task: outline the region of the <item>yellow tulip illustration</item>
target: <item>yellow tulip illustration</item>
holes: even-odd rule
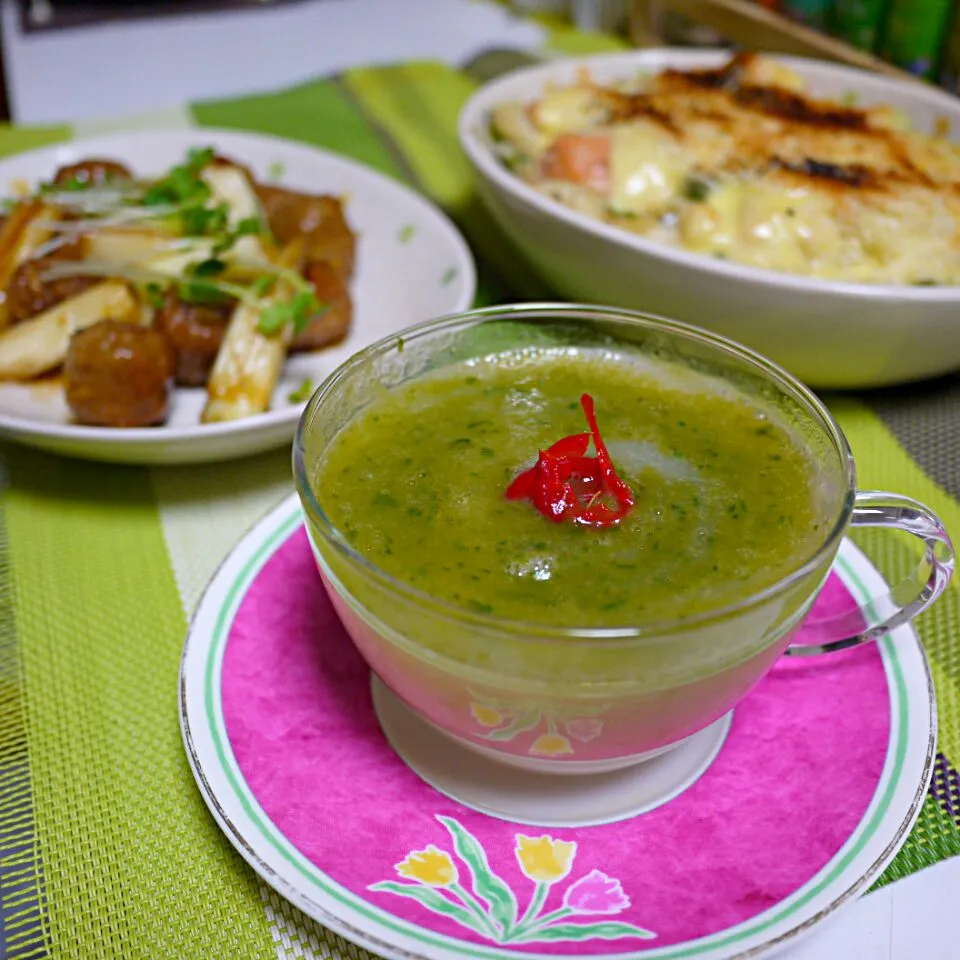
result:
[[[410,852],[403,861],[395,865],[396,872],[402,877],[415,880],[430,887],[448,887],[458,882],[458,871],[450,856],[433,845],[428,845],[424,850]]]
[[[490,728],[499,726],[503,723],[505,719],[501,713],[495,709],[473,701],[470,702],[470,710],[473,717],[481,726]]]
[[[538,838],[517,834],[515,851],[518,862],[522,871],[529,879],[542,884],[552,884],[566,877],[570,871],[577,847],[577,843],[557,840],[545,835]]]
[[[538,737],[529,748],[530,754],[552,757],[573,754],[574,750],[570,742],[565,736],[552,732],[548,732]]]

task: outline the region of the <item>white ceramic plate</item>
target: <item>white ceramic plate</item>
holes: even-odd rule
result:
[[[569,943],[554,951],[548,943],[532,954],[506,945],[483,946],[435,933],[418,923],[398,920],[382,903],[357,895],[306,856],[268,815],[241,771],[229,734],[223,694],[225,655],[233,626],[252,587],[302,524],[300,504],[293,494],[246,533],[214,575],[192,619],[184,648],[180,676],[180,720],[187,754],[202,795],[225,835],[260,876],[301,910],[327,928],[384,957],[400,960],[508,960],[525,957],[554,960],[571,955]],[[824,867],[790,896],[747,921],[707,936],[662,947],[651,941],[643,950],[584,948],[582,954],[618,960],[724,960],[767,957],[792,944],[867,889],[896,854],[919,813],[931,778],[936,747],[936,702],[927,662],[913,628],[906,624],[878,642],[890,702],[889,741],[878,783],[860,822]],[[881,576],[849,541],[843,541],[835,568],[850,593],[863,600],[888,592]],[[343,842],[359,846],[357,859],[383,858],[387,835],[373,825],[373,793],[362,793],[363,824],[343,830]],[[328,743],[312,757],[309,770],[323,782],[324,763],[336,774],[344,753],[360,749],[357,730],[346,719],[336,728],[347,742]],[[326,728],[302,706],[310,700],[298,687],[295,710],[306,742]],[[381,792],[387,807],[411,788],[399,760],[395,779]],[[286,651],[294,651],[298,627],[289,624],[281,630]],[[264,699],[285,695],[273,674],[265,683]],[[282,577],[297,579],[299,566],[285,559]],[[234,660],[232,676],[252,669],[249,660]],[[301,796],[296,815],[310,821]],[[255,712],[244,711],[244,721],[256,726]],[[263,623],[279,623],[275,612],[263,615]],[[445,801],[427,788],[430,805]],[[247,622],[247,635],[265,641]],[[261,590],[258,603],[273,609]],[[311,640],[322,641],[322,627]],[[384,775],[374,766],[373,777]],[[323,591],[318,577],[314,589]]]
[[[202,389],[176,388],[169,421],[161,427],[123,430],[72,425],[60,385],[0,385],[0,435],[49,451],[103,461],[148,464],[164,464],[216,461],[258,452],[291,442],[303,404],[288,401],[289,394],[309,378],[315,385],[357,350],[415,323],[471,307],[475,290],[475,268],[467,245],[452,223],[428,201],[391,179],[344,157],[278,138],[206,128],[187,131],[142,131],[92,138],[19,154],[0,162],[0,193],[7,194],[15,182],[48,179],[59,166],[91,156],[110,157],[126,164],[137,174],[158,174],[182,159],[189,148],[208,145],[250,167],[256,176],[291,188],[347,195],[346,215],[358,236],[357,266],[351,287],[355,317],[347,339],[330,349],[289,359],[269,411],[238,422],[199,424],[205,394]]]
[[[460,140],[477,173],[480,193],[497,221],[544,280],[568,299],[633,308],[706,327],[756,349],[814,387],[835,388],[873,387],[931,377],[960,368],[960,287],[923,287],[832,282],[740,265],[649,240],[583,215],[539,193],[506,168],[492,152],[489,134],[489,111],[500,102],[535,100],[548,82],[570,83],[584,67],[601,83],[667,68],[693,69],[717,66],[727,61],[729,52],[666,48],[574,59],[514,71],[483,86],[464,107],[460,119]],[[815,60],[776,56],[803,76],[814,96],[840,97],[854,93],[861,104],[887,103],[906,111],[920,131],[931,132],[938,117],[948,120],[954,137],[960,136],[960,100],[925,84],[897,80]]]

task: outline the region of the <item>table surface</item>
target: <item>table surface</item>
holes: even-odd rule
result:
[[[98,119],[161,110],[180,103],[274,88],[361,64],[433,58],[457,64],[490,47],[531,48],[543,40],[540,26],[508,16],[502,8],[480,0],[404,0],[402,14],[397,0],[317,0],[271,9],[135,21],[47,34],[22,35],[14,0],[2,0],[3,53],[7,68],[12,117],[16,122],[33,124],[66,121],[95,130]],[[949,923],[960,896],[960,856],[867,895],[782,956],[796,960],[945,960],[958,956]],[[239,519],[233,536],[240,536],[246,521]],[[167,51],[176,46],[175,70]]]

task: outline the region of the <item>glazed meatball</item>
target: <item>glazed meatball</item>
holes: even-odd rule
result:
[[[53,180],[54,185],[63,186],[74,183],[83,185],[100,186],[110,182],[132,180],[132,172],[124,165],[106,159],[92,158],[84,161],[62,167],[58,170]]]
[[[328,262],[316,261],[308,264],[304,271],[305,276],[313,286],[317,298],[325,309],[300,333],[294,339],[290,347],[291,352],[316,350],[338,342],[343,339],[350,327],[352,316],[352,307],[346,277]]]
[[[271,231],[281,246],[299,235],[305,235],[307,240],[307,258],[312,261],[326,261],[339,270],[348,278],[352,275],[355,257],[355,237],[346,220],[341,199],[332,196],[304,194],[269,185],[257,184],[255,188]]]
[[[30,318],[89,288],[99,282],[95,277],[64,277],[53,280],[44,280],[43,276],[52,262],[67,259],[79,260],[82,255],[82,244],[80,240],[75,240],[61,246],[43,258],[27,260],[16,269],[6,291],[7,306],[11,322],[18,323]]]
[[[214,305],[189,303],[179,299],[174,292],[169,291],[155,317],[154,324],[167,338],[173,348],[175,359],[175,379],[178,384],[186,386],[201,386],[205,384],[221,344],[225,330],[235,307],[235,301]]]
[[[143,427],[163,423],[167,416],[174,365],[173,352],[165,336],[156,329],[119,321],[103,320],[75,334],[71,339],[64,367],[66,399],[77,421],[83,424],[114,427]]]

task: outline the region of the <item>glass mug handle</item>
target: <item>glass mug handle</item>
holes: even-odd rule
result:
[[[878,639],[897,627],[909,622],[929,607],[945,590],[953,573],[955,557],[952,542],[939,518],[926,506],[908,497],[884,492],[857,492],[850,527],[878,527],[908,532],[922,541],[926,547],[924,557],[912,575],[893,588],[888,594],[846,614],[815,620],[804,620],[804,628],[814,630],[824,638],[821,643],[790,645],[784,654],[798,656],[828,653],[860,645]]]

